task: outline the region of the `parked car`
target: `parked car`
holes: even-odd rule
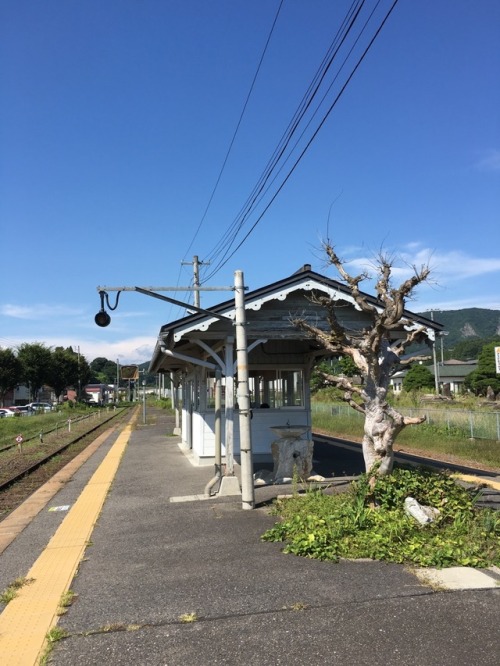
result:
[[[14,417],[15,416],[15,412],[7,408],[0,408],[0,418],[10,417]]]
[[[28,414],[29,415],[33,413],[35,411],[28,405],[23,405],[21,406],[16,406],[16,411],[24,415]]]
[[[26,405],[36,412],[47,412],[52,411],[52,406],[50,403],[44,402],[33,402]]]

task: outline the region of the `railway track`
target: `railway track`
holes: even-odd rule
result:
[[[96,423],[88,421],[81,422],[78,428],[72,433],[67,433],[61,442],[55,435],[51,440],[43,445],[35,446],[37,437],[31,437],[31,447],[28,439],[23,445],[28,444],[24,452],[18,451],[14,453],[15,444],[0,449],[0,520],[4,517],[60,469],[89,445],[100,433],[111,425],[120,423],[129,414],[129,409],[123,409],[101,419]]]
[[[395,464],[405,466],[424,467],[460,475],[464,478],[473,478],[477,481],[471,481],[471,485],[477,485],[480,489],[480,498],[477,504],[500,510],[500,470],[483,469],[479,466],[471,466],[456,460],[439,459],[404,451],[395,451]],[[313,432],[312,437],[314,441],[314,463],[315,471],[327,477],[335,475],[337,477],[356,477],[364,471],[364,463],[362,453],[362,447],[360,443],[333,437],[328,435]]]
[[[33,434],[32,436],[23,438],[23,444],[28,444],[29,442],[40,441],[45,436],[49,436],[53,433],[57,433],[61,431],[61,425],[60,423],[48,429],[45,429],[37,434]],[[82,422],[90,419],[95,413],[93,414],[88,414],[69,420],[63,423],[70,423],[75,426]],[[19,446],[15,441],[8,444],[0,444],[0,459],[1,461],[1,454]]]
[[[426,466],[441,470],[448,470],[454,472],[459,472],[465,474],[473,474],[486,477],[497,478],[500,476],[500,471],[494,471],[490,469],[484,468],[479,465],[473,466],[454,460],[442,458],[431,457],[427,454],[420,454],[411,452],[395,450],[395,461],[399,463],[415,466]],[[324,433],[319,433],[313,432],[312,436],[315,443],[333,446],[351,452],[352,456],[356,457],[358,462],[354,465],[357,471],[352,473],[357,474],[362,472],[364,468],[362,456],[362,447],[361,443],[331,436]]]

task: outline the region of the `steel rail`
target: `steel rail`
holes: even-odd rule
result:
[[[100,422],[92,428],[84,433],[79,435],[64,445],[46,455],[45,457],[35,462],[6,480],[0,483],[0,492],[4,491],[48,462],[54,457],[81,440],[94,432],[113,419],[123,414],[121,410],[118,414],[114,414],[107,419]]]

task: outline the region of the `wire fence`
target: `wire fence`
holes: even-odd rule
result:
[[[486,439],[500,442],[500,411],[479,411],[418,408],[404,408],[398,407],[398,411],[406,416],[415,417],[425,416],[427,425],[445,428],[451,434],[469,439]],[[313,420],[315,414],[346,417],[361,424],[364,419],[363,415],[356,411],[346,404],[337,404],[313,402],[312,407]]]

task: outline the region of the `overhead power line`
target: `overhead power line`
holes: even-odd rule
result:
[[[376,2],[351,46],[333,79],[292,149],[286,156],[285,153],[293,135],[297,132],[299,124],[303,120],[327,73],[348,37],[359,19],[365,0],[360,0],[353,3],[318,70],[300,105],[267,166],[239,214],[228,228],[207,258],[213,263],[215,258],[222,256],[210,274],[204,276],[204,281],[209,280],[222,268],[250,236],[295,170],[323,126],[371,48],[398,2],[394,0],[382,19],[336,95],[299,154],[251,227],[235,247],[236,240],[249,216],[254,213],[263,196],[270,188],[269,181],[273,182],[290,159],[300,140],[316,115],[342,70],[348,61],[360,39],[370,23],[382,0]]]
[[[256,82],[276,25],[284,0],[280,0],[280,2],[264,47],[257,67],[236,126],[214,186],[203,214],[184,256],[184,260],[192,247],[199,233],[215,195],[219,185],[229,157],[244,116]]]
[[[355,0],[352,4],[309,86],[300,103],[260,177],[235,219],[209,255],[212,262],[223,252],[227,253],[236,236],[255,206],[259,202],[259,198],[285,152],[302,119],[313,101],[330,67],[337,52],[352,28],[365,0]]]

